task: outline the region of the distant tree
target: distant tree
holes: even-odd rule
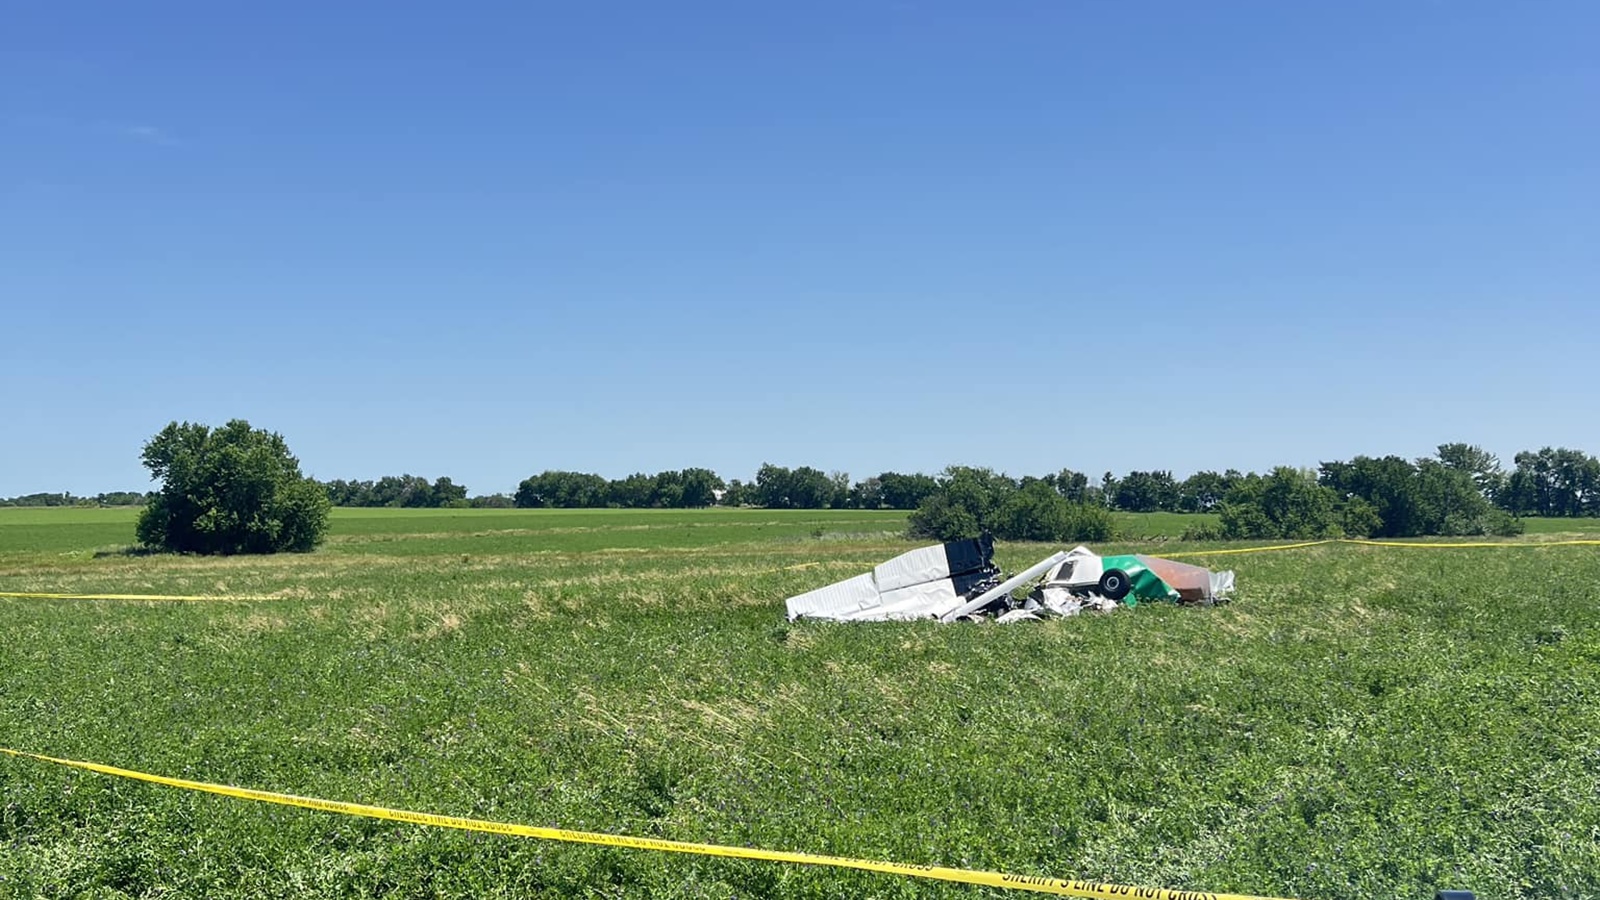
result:
[[[1422,517],[1423,534],[1454,535],[1475,535],[1489,533],[1491,529],[1486,520],[1493,507],[1481,491],[1469,471],[1451,467],[1435,458],[1417,459],[1417,490]]]
[[[1347,462],[1325,462],[1321,468],[1320,483],[1334,490],[1341,503],[1363,500],[1378,520],[1368,533],[1381,537],[1502,533],[1509,527],[1502,517],[1491,515],[1492,509],[1467,466],[1456,466],[1429,457],[1412,462],[1395,456],[1376,458],[1359,456]],[[1349,515],[1368,518],[1367,510],[1359,508]]]
[[[830,494],[827,506],[834,509],[848,508],[851,483],[848,473],[836,470],[829,473],[828,478],[830,485]]]
[[[142,506],[146,501],[146,494],[141,492],[125,491],[110,492],[102,493],[93,498],[95,503],[102,506]]]
[[[1183,481],[1179,487],[1178,510],[1185,512],[1208,512],[1214,509],[1225,497],[1232,483],[1232,479],[1213,471],[1202,471],[1195,473]]]
[[[1156,471],[1150,472],[1132,471],[1118,483],[1115,493],[1115,504],[1118,509],[1135,512],[1148,512],[1177,509],[1179,492],[1177,485],[1169,471]]]
[[[426,478],[409,474],[397,476],[385,476],[375,481],[333,479],[323,485],[330,502],[337,507],[386,507],[419,508],[460,507],[470,505],[467,499],[467,488],[456,484],[448,477],[441,477],[430,483]]]
[[[824,509],[832,506],[837,483],[821,471],[811,467],[803,466],[792,470],[766,463],[758,470],[754,492],[756,502],[762,506],[774,509]]]
[[[992,529],[999,509],[1018,488],[1016,481],[991,469],[962,466],[949,466],[936,478],[936,491],[925,498],[908,519],[908,534],[913,537],[946,540],[976,536],[986,529]]]
[[[1482,496],[1492,501],[1504,487],[1506,476],[1497,457],[1481,447],[1458,442],[1442,444],[1437,447],[1437,458],[1442,464],[1451,469],[1468,473]]]
[[[337,507],[359,507],[377,505],[372,502],[373,481],[347,481],[339,478],[325,483],[324,487],[331,504]]]
[[[1055,478],[1024,477],[1020,482],[989,469],[951,466],[940,477],[938,491],[924,500],[908,519],[908,534],[913,537],[949,540],[974,536],[986,531],[1006,540],[1065,542],[1072,541],[1105,541],[1113,535],[1112,515],[1102,506],[1070,502],[1058,492]]]
[[[681,472],[669,470],[657,473],[654,477],[649,505],[654,508],[681,508],[684,504],[684,487]]]
[[[858,509],[876,510],[883,507],[883,491],[881,479],[877,477],[869,477],[853,484],[849,491],[847,504],[849,508]]]
[[[466,501],[468,492],[467,486],[461,485],[456,485],[450,477],[440,477],[432,484],[430,493],[432,504],[437,507],[443,507]]]
[[[1043,479],[1033,479],[1006,497],[995,511],[989,524],[993,534],[1001,539],[1060,543],[1111,540],[1115,526],[1110,512],[1102,507],[1070,502],[1060,494],[1052,483]]]
[[[1101,501],[1109,508],[1115,505],[1118,487],[1118,482],[1112,472],[1108,471],[1103,474],[1099,488]]]
[[[480,508],[503,509],[515,507],[515,502],[513,498],[503,493],[494,493],[496,494],[473,496],[468,501],[470,508]]]
[[[919,473],[909,475],[893,472],[884,472],[877,477],[881,487],[882,505],[890,509],[905,510],[916,509],[923,500],[938,490],[938,484],[934,477]]]
[[[834,497],[839,488],[839,479],[830,476],[817,469],[806,466],[796,467],[792,474],[790,496],[795,508],[808,509],[822,509],[831,508],[834,504]],[[844,475],[846,490],[848,486],[848,476]]]
[[[1359,496],[1352,496],[1347,499],[1340,510],[1340,526],[1346,537],[1363,538],[1372,536],[1382,528],[1382,520],[1375,506]]]
[[[949,466],[939,477],[939,493],[972,512],[980,523],[987,525],[992,519],[995,512],[1018,488],[1017,482],[1008,476],[985,467]]]
[[[1409,461],[1397,456],[1378,458],[1359,456],[1347,462],[1323,462],[1320,471],[1319,483],[1332,489],[1341,500],[1359,496],[1373,506],[1382,525],[1372,535],[1382,537],[1413,536],[1440,532],[1430,529],[1429,516],[1420,493],[1416,466]]]
[[[682,507],[689,508],[709,507],[716,503],[717,493],[727,488],[724,480],[713,471],[705,468],[687,468],[678,473],[682,488],[680,496]]]
[[[1600,515],[1600,460],[1578,450],[1546,447],[1537,452],[1525,451],[1514,456],[1516,468],[1509,474],[1502,496],[1497,498],[1500,505],[1513,514],[1561,517]]]
[[[1089,488],[1088,479],[1085,474],[1064,468],[1057,474],[1046,478],[1063,498],[1074,503],[1080,503],[1086,500]]]
[[[1222,536],[1229,539],[1317,539],[1341,536],[1343,531],[1338,509],[1338,495],[1331,489],[1318,483],[1315,474],[1290,467],[1278,467],[1268,476],[1250,476],[1241,480],[1219,507]]]
[[[514,497],[517,506],[528,508],[589,508],[606,506],[610,485],[604,478],[593,474],[569,471],[548,470],[538,475],[529,477],[520,483]]]
[[[764,462],[757,472],[753,488],[753,497],[757,505],[768,508],[792,508],[793,504],[790,497],[793,474],[789,468]]]
[[[0,501],[0,505],[20,507],[57,507],[78,505],[84,498],[79,498],[68,492],[62,493],[34,493]]]
[[[908,518],[907,533],[910,538],[946,541],[977,537],[982,533],[982,526],[976,516],[968,509],[952,501],[949,496],[939,493],[927,498]]]
[[[214,554],[265,553],[312,550],[326,532],[330,504],[322,486],[301,474],[299,464],[280,435],[251,427],[245,420],[234,420],[215,430],[201,424],[172,422],[143,445],[142,462],[161,485],[139,516],[136,531],[140,543],[168,551]]]
[[[385,476],[378,479],[370,493],[370,505],[388,507],[415,508],[424,508],[437,505],[434,500],[432,486],[426,478],[409,474],[398,476]]]
[[[754,504],[754,496],[753,485],[749,485],[739,479],[733,479],[728,482],[727,487],[720,501],[720,505],[731,507],[737,507],[750,505]]]
[[[642,473],[635,473],[622,479],[613,480],[608,483],[606,492],[608,505],[624,508],[642,508],[649,507],[656,487],[656,478]]]

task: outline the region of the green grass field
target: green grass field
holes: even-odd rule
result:
[[[273,600],[184,603],[0,599],[0,746],[239,786],[512,822],[1189,889],[1319,898],[1429,897],[1437,886],[1471,887],[1482,897],[1582,897],[1600,895],[1600,549],[1411,550],[1340,546],[1216,559],[1239,572],[1235,602],[1211,609],[1157,605],[1023,626],[785,623],[783,597],[860,571],[905,548],[902,514],[849,512],[337,511],[329,543],[315,554],[259,558],[130,556],[131,510],[0,510],[0,591],[267,595]],[[576,846],[397,825],[202,795],[0,757],[0,897],[978,897],[1005,893],[859,873]],[[1178,552],[1184,520],[1128,529],[1123,547]],[[1013,571],[1054,548],[1006,543],[998,556]]]

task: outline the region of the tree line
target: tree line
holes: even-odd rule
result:
[[[10,498],[0,498],[0,507],[93,507],[142,506],[154,494],[132,491],[115,491],[102,493],[92,496],[77,496],[70,492],[58,493],[33,493]]]
[[[1218,524],[1190,528],[1189,539],[1295,538],[1513,534],[1522,532],[1521,516],[1600,516],[1600,460],[1576,450],[1548,448],[1516,454],[1513,469],[1505,470],[1494,455],[1472,444],[1440,444],[1435,455],[1414,460],[1391,456],[1329,461],[1312,470],[1280,466],[1266,473],[1201,471],[1179,481],[1168,471],[1133,471],[1120,478],[1107,471],[1097,482],[1071,468],[1043,476],[1014,477],[982,467],[952,466],[935,475],[887,472],[853,483],[845,473],[762,464],[752,482],[724,481],[709,469],[690,469],[611,480],[589,473],[550,470],[522,481],[513,499],[518,507],[684,508],[718,505],[794,509],[912,509],[908,530],[915,536],[948,540],[989,532],[1003,539],[1051,541],[1105,541],[1115,532],[1109,512],[1216,512]]]
[[[608,479],[592,473],[551,469],[523,480],[513,494],[468,495],[467,487],[446,476],[431,480],[407,473],[370,480],[335,479],[321,483],[333,507],[460,508],[697,508],[717,505],[794,509],[874,509],[915,510],[960,473],[990,471],[954,466],[934,475],[888,471],[854,482],[844,473],[764,463],[751,481],[727,480],[707,468],[692,468]],[[1413,461],[1394,456],[1328,462],[1302,475],[1335,492],[1329,502],[1338,509],[1342,528],[1359,530],[1374,511],[1381,523],[1369,526],[1374,536],[1414,533],[1468,533],[1462,529],[1505,525],[1464,493],[1464,485],[1437,470],[1466,473],[1483,502],[1512,516],[1600,517],[1600,459],[1576,449],[1552,448],[1517,453],[1509,470],[1482,447],[1456,442],[1439,446],[1436,456]],[[1012,490],[1040,482],[1069,502],[1128,512],[1222,512],[1224,502],[1231,503],[1232,534],[1273,530],[1243,513],[1245,507],[1257,506],[1263,483],[1282,491],[1287,476],[1279,472],[1201,471],[1179,480],[1169,470],[1131,471],[1120,478],[1108,471],[1095,481],[1084,473],[1066,469],[1049,475],[1008,478]],[[0,499],[0,506],[142,506],[152,494],[127,491],[82,497],[67,493],[39,493]],[[1374,508],[1351,502],[1354,497]]]
[[[440,477],[431,482],[425,478],[408,474],[397,476],[385,476],[375,480],[349,480],[337,479],[321,483],[332,506],[356,507],[436,508],[465,507],[473,505],[467,498],[467,487],[455,484],[450,477]]]
[[[522,481],[513,499],[518,507],[643,507],[754,506],[778,509],[915,509],[953,480],[983,471],[1016,489],[1039,482],[1069,501],[1128,512],[1218,512],[1225,502],[1241,503],[1251,498],[1261,482],[1279,472],[1201,471],[1179,481],[1167,470],[1133,471],[1119,478],[1109,471],[1096,481],[1070,468],[1049,475],[1015,478],[976,467],[952,466],[935,475],[886,472],[853,483],[846,474],[802,466],[794,469],[765,463],[751,482],[726,481],[709,469],[690,469],[608,480],[596,474],[550,470]],[[1309,477],[1346,499],[1355,494],[1389,508],[1387,496],[1412,490],[1398,485],[1415,481],[1418,490],[1435,490],[1441,478],[1464,491],[1467,485],[1451,472],[1467,476],[1473,492],[1490,505],[1516,516],[1600,516],[1600,459],[1576,450],[1548,448],[1517,453],[1512,470],[1503,469],[1496,456],[1472,444],[1440,444],[1436,456],[1411,461],[1395,456],[1324,462]],[[1462,516],[1480,511],[1474,503],[1471,509],[1451,507],[1445,511]],[[1411,523],[1384,527],[1411,530]]]
[[[935,476],[889,472],[853,483],[844,472],[827,473],[808,466],[790,468],[764,463],[752,481],[726,480],[705,467],[663,471],[652,475],[637,473],[613,481],[596,474],[552,469],[523,480],[512,498],[515,506],[523,508],[696,508],[714,506],[751,506],[778,509],[914,509],[939,487]]]
[[[1179,482],[1168,472],[1132,472],[1120,480],[1108,473],[1095,486],[1081,473],[1065,470],[1052,476],[1014,479],[985,468],[950,467],[936,480],[937,488],[908,518],[911,535],[947,540],[988,531],[1001,538],[1050,541],[1104,541],[1114,532],[1108,510],[1193,512],[1215,511],[1218,524],[1190,527],[1185,539],[1314,539],[1334,537],[1407,537],[1431,535],[1508,535],[1522,532],[1519,514],[1576,515],[1600,513],[1600,462],[1570,451],[1552,450],[1517,455],[1515,470],[1504,472],[1495,457],[1477,446],[1445,443],[1433,457],[1410,460],[1395,456],[1324,462],[1315,470],[1279,466],[1268,473],[1201,472]]]
[[[522,480],[514,494],[472,497],[449,477],[387,476],[371,481],[317,481],[303,475],[281,436],[236,419],[219,428],[174,421],[144,445],[142,461],[162,487],[153,493],[113,492],[87,497],[45,492],[0,500],[3,506],[143,505],[136,532],[145,546],[204,553],[266,552],[309,549],[322,539],[332,506],[584,508],[691,508],[717,505],[796,509],[908,509],[908,530],[913,536],[947,539],[989,532],[1004,539],[1045,541],[1106,540],[1114,534],[1111,511],[1216,512],[1216,522],[1189,529],[1189,539],[1392,537],[1521,533],[1521,516],[1567,517],[1600,516],[1600,459],[1576,449],[1548,448],[1517,453],[1509,470],[1484,448],[1463,443],[1442,444],[1434,456],[1410,460],[1394,455],[1322,462],[1316,470],[1280,466],[1265,474],[1203,471],[1179,481],[1168,471],[1134,471],[1120,478],[1107,471],[1097,483],[1070,468],[1041,477],[1016,478],[984,468],[951,465],[936,476],[887,472],[853,483],[845,473],[763,464],[751,482],[727,481],[708,468],[686,468],[609,480],[593,473],[549,470]]]

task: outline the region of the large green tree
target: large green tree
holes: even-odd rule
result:
[[[1471,447],[1453,448],[1446,444],[1440,451],[1446,459],[1421,458],[1414,463],[1396,456],[1377,458],[1358,456],[1349,461],[1323,462],[1319,483],[1333,490],[1344,504],[1360,499],[1368,508],[1357,506],[1356,518],[1368,522],[1372,536],[1397,537],[1499,533],[1514,533],[1515,524],[1506,515],[1495,515],[1472,472],[1489,470],[1483,459],[1471,459]]]
[[[1230,539],[1315,539],[1337,537],[1343,533],[1337,506],[1338,496],[1331,488],[1318,484],[1316,474],[1291,467],[1277,467],[1266,477],[1253,474],[1237,480],[1226,500],[1218,506],[1223,537]]]
[[[1525,451],[1514,456],[1516,468],[1508,478],[1502,495],[1496,498],[1500,505],[1513,513],[1546,516],[1569,516],[1600,515],[1600,460],[1576,449],[1546,447],[1537,452]]]
[[[161,485],[138,518],[137,537],[142,544],[167,551],[218,554],[304,552],[315,548],[326,532],[330,503],[322,485],[304,476],[281,435],[252,427],[238,418],[215,430],[203,424],[172,422],[143,445],[142,463]]]
[[[1448,468],[1465,472],[1469,475],[1482,495],[1493,501],[1504,487],[1506,476],[1497,457],[1482,447],[1459,442],[1438,445],[1436,458]]]
[[[1110,512],[1102,506],[1070,501],[1058,491],[1056,478],[1025,478],[1019,481],[987,468],[950,466],[939,476],[936,492],[926,498],[908,518],[908,533],[911,537],[944,540],[972,537],[986,531],[1001,539],[1052,542],[1103,541],[1112,538],[1113,524]]]

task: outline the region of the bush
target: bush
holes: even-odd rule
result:
[[[1046,481],[1032,481],[1019,489],[1007,490],[998,487],[991,477],[976,478],[971,471],[953,479],[937,493],[924,500],[908,521],[908,532],[912,537],[951,540],[975,536],[987,530],[1000,539],[1059,543],[1110,540],[1115,526],[1111,514],[1102,507],[1067,501]]]
[[[1246,539],[1273,539],[1281,537],[1281,529],[1267,516],[1258,503],[1249,501],[1225,502],[1218,507],[1220,521],[1220,536],[1225,539],[1235,540]]]
[[[1268,476],[1250,479],[1238,486],[1219,510],[1223,537],[1230,539],[1313,539],[1339,537],[1343,532],[1334,491],[1318,483],[1314,475],[1289,467],[1279,467]]]
[[[1454,536],[1515,536],[1523,533],[1525,527],[1522,520],[1501,509],[1488,509],[1474,516],[1452,513],[1445,517],[1442,534]]]
[[[1008,477],[985,468],[950,466],[938,478],[935,492],[925,497],[908,519],[908,535],[915,538],[931,538],[945,541],[977,536],[986,529],[992,529],[997,511],[1017,492],[1017,483]]]
[[[1496,536],[1515,536],[1523,534],[1525,530],[1525,524],[1523,520],[1502,509],[1492,509],[1481,518],[1484,528],[1484,533]]]
[[[1356,496],[1348,499],[1340,512],[1341,525],[1346,536],[1354,538],[1366,538],[1378,532],[1383,526],[1383,521],[1376,507],[1362,497]]]
[[[1007,540],[1050,542],[1106,541],[1112,537],[1114,527],[1111,515],[1106,509],[1067,501],[1049,484],[1037,482],[1009,496],[995,515],[989,529],[999,538]]]
[[[245,420],[234,420],[215,430],[200,424],[172,422],[143,446],[142,463],[162,485],[139,516],[136,531],[139,542],[161,550],[210,554],[270,553],[283,551],[306,552],[317,546],[326,532],[330,503],[322,485],[303,475],[280,435],[253,428]]]
[[[947,541],[980,536],[982,529],[977,516],[963,505],[952,500],[947,494],[937,494],[927,499],[908,517],[908,535],[913,538]]]
[[[1110,511],[1099,505],[1087,503],[1069,504],[1073,510],[1072,529],[1058,540],[1076,542],[1103,542],[1112,540],[1116,535],[1115,523]]]

